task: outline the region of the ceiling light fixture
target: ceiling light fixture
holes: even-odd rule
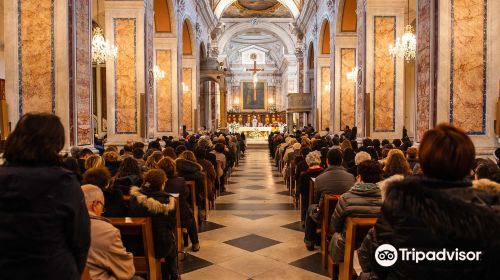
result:
[[[409,24],[405,27],[403,36],[396,39],[395,45],[391,44],[389,46],[389,52],[393,58],[399,57],[400,58],[404,58],[407,63],[416,58],[416,37],[413,31],[413,27]],[[408,1],[408,6],[407,17],[409,17],[409,0]]]

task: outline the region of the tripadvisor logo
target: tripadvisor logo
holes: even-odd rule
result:
[[[481,259],[482,251],[462,251],[457,248],[453,250],[449,250],[445,248],[437,251],[420,251],[413,248],[411,250],[407,248],[399,248],[399,252],[395,247],[389,244],[383,244],[376,249],[375,256],[376,261],[380,266],[389,267],[395,264],[398,260],[398,256],[401,261],[408,261],[418,263],[422,261],[447,261],[452,262],[475,261],[480,261]]]
[[[375,254],[375,258],[378,264],[384,267],[389,267],[393,265],[397,262],[398,258],[398,253],[395,247],[389,244],[383,244],[377,248]]]

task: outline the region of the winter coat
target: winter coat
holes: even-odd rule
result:
[[[493,195],[485,191],[472,188],[472,183],[468,181],[446,181],[421,177],[409,177],[402,181],[392,183],[388,187],[381,214],[375,226],[366,237],[358,251],[359,260],[364,272],[365,279],[465,279],[469,280],[480,279],[498,279],[498,268],[500,264],[500,213],[493,208],[499,204],[499,194]],[[378,265],[375,260],[375,251],[380,244],[390,244],[396,248],[415,248],[420,251],[442,251],[445,247],[449,252],[457,249],[463,251],[482,251],[481,261],[437,261],[431,262],[425,261],[417,263],[409,261],[398,261],[392,266],[386,268]]]
[[[193,212],[188,201],[190,200],[190,189],[186,186],[184,178],[180,177],[176,177],[174,178],[169,178],[166,183],[165,192],[172,194],[179,194],[179,199],[180,215],[182,227],[188,227],[192,223],[193,219]]]
[[[202,194],[204,190],[203,183],[203,177],[201,173],[202,169],[202,166],[195,162],[183,159],[176,159],[176,167],[178,176],[183,178],[188,181],[195,181],[197,201],[197,205],[202,206]]]
[[[151,217],[155,255],[157,259],[175,256],[177,253],[177,247],[175,239],[174,232],[176,221],[176,217],[175,198],[162,191],[152,191],[141,189],[140,188],[133,186],[130,191],[131,196],[130,203],[130,216],[135,217]]]
[[[377,217],[380,213],[380,208],[382,204],[381,196],[381,192],[378,186],[372,183],[368,183],[358,182],[347,192],[342,195],[341,196],[332,215],[330,224],[335,232],[332,238],[330,253],[332,254],[334,264],[343,261],[345,247],[345,222],[348,217]]]
[[[127,176],[121,177],[115,179],[114,183],[113,188],[121,191],[123,195],[129,195],[130,193],[130,188],[133,186],[141,186],[142,184],[142,179],[141,179],[136,175],[131,175]]]
[[[202,166],[204,171],[206,172],[207,178],[207,188],[209,193],[208,195],[209,199],[213,201],[215,199],[214,196],[214,183],[216,179],[216,172],[214,167],[210,161],[204,159],[200,159],[196,161]]]
[[[120,231],[111,224],[110,221],[105,218],[91,215],[91,245],[88,256],[87,263],[91,279],[102,280],[107,280],[130,279],[134,276],[135,270],[132,254],[126,251],[122,242]]]
[[[301,193],[303,197],[308,197],[310,180],[317,177],[318,176],[322,173],[324,169],[320,167],[318,167],[313,169],[311,168],[307,169],[305,173],[302,174],[297,182],[297,188],[296,193],[298,198],[299,193],[300,195]]]
[[[127,204],[124,199],[122,191],[113,187],[109,187],[103,190],[105,201],[105,210],[102,215],[105,217],[123,217],[127,216],[128,212]]]
[[[346,169],[340,166],[330,166],[320,175],[316,179],[314,193],[314,203],[318,204],[321,198],[324,193],[328,193],[341,195],[350,189],[354,185],[355,181],[354,176],[346,171]]]
[[[75,174],[60,167],[38,167],[0,166],[0,279],[80,279],[80,275],[84,269],[90,244],[90,222],[82,191]]]

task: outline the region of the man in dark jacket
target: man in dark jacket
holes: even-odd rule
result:
[[[339,149],[331,149],[327,155],[327,162],[329,167],[320,175],[316,178],[314,190],[314,201],[309,208],[307,213],[305,227],[305,241],[306,245],[309,250],[314,250],[314,244],[318,237],[316,233],[316,228],[321,225],[321,221],[318,217],[322,215],[321,210],[319,207],[320,201],[325,193],[342,195],[354,185],[355,181],[354,176],[345,170],[342,166],[342,151]]]
[[[343,261],[345,245],[345,222],[348,217],[376,217],[379,215],[382,202],[380,189],[377,184],[382,179],[382,169],[380,164],[376,161],[372,160],[368,160],[361,163],[358,167],[358,182],[347,192],[341,196],[337,205],[331,218],[331,226],[335,231],[330,244],[330,251],[334,263],[338,263]]]

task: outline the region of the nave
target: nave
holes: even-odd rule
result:
[[[199,236],[202,249],[197,253],[190,252],[185,260],[181,262],[182,279],[232,279],[236,280],[241,279],[329,279],[327,272],[321,268],[321,255],[318,248],[314,251],[307,251],[304,245],[304,233],[301,227],[299,210],[293,206],[293,200],[288,191],[282,177],[273,165],[273,161],[269,156],[267,146],[261,145],[250,145],[245,158],[240,160],[239,166],[235,168],[226,188],[227,193],[217,198],[215,210],[210,212],[208,219],[201,228]]]

